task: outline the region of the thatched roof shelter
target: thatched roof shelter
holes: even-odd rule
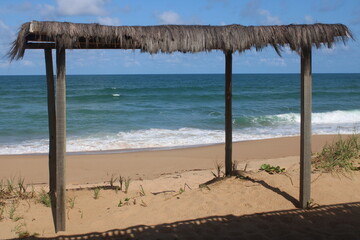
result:
[[[191,53],[204,51],[221,50],[225,55],[225,175],[230,175],[232,171],[232,54],[254,48],[258,50],[271,45],[279,55],[282,47],[287,46],[292,50],[298,52],[301,58],[301,126],[300,155],[300,184],[299,207],[306,208],[310,198],[311,168],[311,129],[312,97],[312,75],[311,52],[313,46],[317,48],[324,46],[330,48],[337,41],[345,41],[353,36],[345,25],[337,24],[288,25],[278,26],[246,26],[238,25],[216,26],[178,25],[146,26],[104,26],[97,24],[82,24],[63,22],[44,22],[32,21],[22,25],[17,38],[14,42],[8,54],[11,60],[23,58],[26,49],[43,49],[45,57],[48,96],[49,138],[49,180],[51,201],[55,227],[55,231],[65,231],[65,199],[66,190],[65,171],[66,141],[66,49],[136,49],[153,54],[161,52],[166,53],[178,52]],[[52,53],[52,49],[56,49],[56,82],[54,78]]]
[[[253,48],[259,50],[270,45],[278,52],[284,46],[289,46],[291,50],[299,52],[302,47],[316,46],[318,48],[322,46],[331,47],[335,41],[345,41],[352,36],[349,30],[345,25],[339,24],[286,25],[278,26],[253,26],[231,25],[224,26],[182,25],[140,26],[105,26],[97,24],[83,24],[64,22],[43,22],[33,21],[22,24],[17,38],[14,42],[9,53],[10,59],[18,59],[23,57],[26,48],[44,48],[44,46],[71,49],[136,49],[153,54],[159,52],[166,53],[179,52],[190,53],[205,51],[218,50],[236,52],[241,52]]]

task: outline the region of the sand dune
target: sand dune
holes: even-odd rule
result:
[[[23,200],[18,203],[15,215],[23,218],[17,221],[9,219],[8,206],[5,211],[4,218],[0,223],[0,239],[16,238],[15,228],[23,223],[22,230],[40,234],[35,239],[216,239],[360,239],[360,193],[357,189],[360,183],[360,172],[344,175],[321,174],[314,172],[312,176],[312,196],[315,208],[308,210],[296,209],[299,190],[298,138],[288,138],[246,142],[236,144],[237,149],[234,155],[239,162],[239,169],[247,164],[246,179],[231,177],[199,188],[199,185],[213,179],[214,161],[222,160],[223,146],[219,145],[201,148],[182,149],[154,152],[129,153],[125,154],[79,155],[68,156],[68,175],[76,173],[82,176],[70,176],[68,198],[76,201],[72,209],[68,204],[67,215],[67,231],[55,235],[50,208],[32,200],[28,201]],[[94,199],[94,190],[89,187],[108,185],[109,174],[120,173],[127,177],[126,173],[132,178],[128,193],[112,189],[100,190],[98,199]],[[286,174],[270,174],[257,170],[262,163],[276,164],[286,168]],[[1,156],[2,166],[13,165],[8,160],[15,159],[26,162],[39,156]],[[315,136],[315,148],[319,148],[332,137]],[[34,182],[47,182],[46,176],[34,176],[35,171],[28,176],[33,178]],[[69,170],[77,164],[70,162],[90,161],[84,168]],[[134,161],[127,172],[122,168],[126,161]],[[40,156],[41,164],[47,165],[45,157]],[[1,170],[1,178],[6,178],[5,170]],[[107,169],[112,163],[116,164],[113,169]],[[36,185],[39,189],[47,185]]]

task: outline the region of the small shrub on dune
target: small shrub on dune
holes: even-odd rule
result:
[[[130,185],[131,179],[129,176],[128,178],[124,180],[125,189],[124,193],[126,193],[127,195],[128,191]]]
[[[354,134],[343,140],[340,135],[336,141],[329,145],[324,146],[322,150],[313,160],[313,164],[316,169],[325,172],[338,172],[360,170],[359,165],[360,143],[360,139],[358,134]]]
[[[269,164],[262,164],[259,170],[265,171],[270,174],[279,173],[284,173],[286,172],[285,168],[281,168],[280,166],[273,166]]]
[[[43,189],[42,189],[38,196],[38,202],[42,204],[47,207],[51,207],[51,199],[49,193],[48,193]]]
[[[100,192],[101,188],[100,187],[96,187],[93,191],[93,198],[96,199],[94,200],[99,199],[100,195]]]

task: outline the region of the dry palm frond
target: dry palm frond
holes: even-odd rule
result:
[[[348,38],[352,38],[351,32],[345,25],[339,24],[286,25],[268,26],[246,26],[238,25],[216,26],[192,25],[170,25],[148,26],[105,26],[97,24],[83,24],[64,22],[42,22],[34,21],[23,24],[8,54],[11,59],[19,59],[23,57],[28,42],[50,42],[55,43],[57,48],[74,49],[102,48],[121,49],[139,49],[144,52],[155,53],[161,52],[168,53],[177,52],[192,53],[204,51],[218,50],[236,52],[242,52],[248,49],[253,48],[260,50],[265,47],[272,46],[279,55],[283,46],[289,46],[291,50],[299,52],[302,47],[316,46],[318,48],[322,46],[331,47],[333,43],[341,40],[345,42]]]

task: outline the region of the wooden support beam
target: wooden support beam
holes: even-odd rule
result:
[[[42,43],[38,42],[40,43],[26,43],[25,46],[26,49],[56,49],[56,47],[55,43]]]
[[[301,51],[301,132],[300,155],[300,208],[307,208],[308,202],[310,201],[311,183],[311,137],[312,133],[311,126],[312,102],[312,73],[311,46],[309,47],[303,47]]]
[[[52,54],[52,49],[44,49],[46,69],[47,89],[48,116],[49,138],[49,160],[48,164],[49,168],[49,189],[50,189],[49,193],[51,200],[51,204],[54,223],[55,225],[56,213],[56,200],[55,196],[56,188],[56,157],[56,122],[55,99],[55,92],[53,67]]]
[[[56,81],[56,145],[56,193],[55,191],[56,199],[56,209],[55,230],[56,232],[61,231],[65,231],[65,219],[66,215],[65,196],[66,192],[65,173],[65,165],[66,143],[66,82],[65,49],[56,49],[57,78]]]
[[[232,116],[232,53],[233,52],[229,51],[225,53],[225,82],[226,80],[225,87],[225,175],[227,176],[231,175],[232,171]]]

